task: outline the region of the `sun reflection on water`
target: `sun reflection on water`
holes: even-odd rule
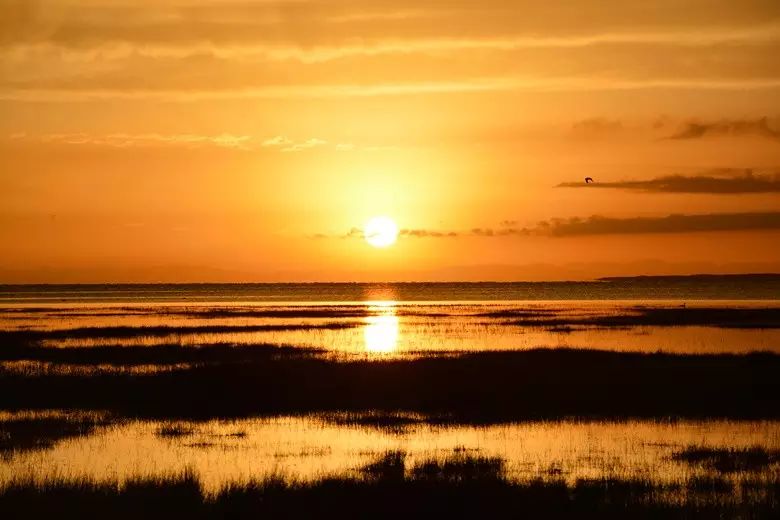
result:
[[[399,319],[396,313],[396,302],[392,301],[377,302],[377,303],[369,309],[376,314],[365,318],[364,337],[366,351],[373,353],[391,353],[396,351],[398,346],[399,326]]]

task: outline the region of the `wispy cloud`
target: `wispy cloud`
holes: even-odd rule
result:
[[[315,138],[311,138],[299,143],[294,143],[281,149],[282,152],[296,152],[310,149],[323,146],[329,144],[324,140]]]
[[[310,33],[303,33],[301,25],[290,24],[291,19],[277,16],[234,18],[215,23],[203,23],[173,11],[166,16],[158,9],[162,19],[151,20],[135,11],[122,13],[130,19],[124,22],[121,15],[108,16],[105,12],[92,23],[72,19],[48,20],[43,17],[27,16],[22,20],[9,18],[6,26],[0,24],[7,36],[0,41],[0,47],[16,57],[49,51],[57,51],[69,60],[105,58],[121,59],[133,56],[183,58],[206,55],[231,59],[253,59],[315,63],[362,56],[372,57],[390,55],[446,53],[458,53],[466,51],[505,51],[543,49],[573,49],[609,45],[672,45],[690,47],[742,44],[763,44],[777,42],[780,25],[774,22],[746,26],[675,29],[660,27],[650,30],[631,27],[615,30],[598,27],[574,31],[560,31],[556,34],[538,34],[538,27],[519,27],[500,37],[468,25],[466,11],[460,18],[461,30],[432,22],[431,12],[346,13],[340,16],[323,16],[307,20],[302,24],[309,27]],[[396,20],[407,22],[414,17],[420,23],[410,36],[402,37],[385,22]],[[366,25],[366,21],[380,23]]]
[[[398,233],[400,237],[429,238],[452,238],[461,236],[465,233],[454,231],[448,231],[429,229],[401,229]],[[345,239],[352,238],[357,238],[364,239],[366,236],[363,230],[357,227],[352,227],[349,231],[336,237]],[[333,237],[326,234],[319,233],[313,236],[319,238],[324,238]]]
[[[84,133],[59,133],[45,134],[38,137],[18,133],[11,136],[12,140],[36,140],[42,142],[75,145],[87,145],[117,147],[119,148],[141,146],[182,146],[189,147],[212,146],[237,149],[248,149],[252,137],[247,135],[237,135],[225,133],[212,135],[190,134],[165,134],[151,133],[137,134],[117,133],[101,135],[96,135]]]
[[[717,121],[705,122],[700,122],[692,121],[686,123],[675,133],[665,139],[676,140],[697,139],[712,136],[740,136],[751,135],[765,137],[771,139],[780,139],[780,130],[773,127],[767,117],[754,120],[730,120],[726,119]]]
[[[323,45],[306,48],[294,46],[274,46],[234,48],[232,54],[239,53],[259,55],[266,59],[277,60],[294,60],[306,63],[324,62],[356,56],[376,56],[400,54],[454,53],[468,51],[511,51],[527,49],[572,49],[614,44],[635,45],[673,45],[698,47],[720,44],[747,43],[764,43],[776,41],[780,26],[770,25],[751,29],[724,31],[704,31],[599,33],[582,36],[578,35],[554,37],[538,36],[515,36],[496,38],[468,38],[446,37],[398,39],[382,39],[354,45]]]
[[[396,95],[447,92],[487,92],[528,89],[562,91],[663,88],[720,89],[777,88],[779,80],[773,59],[780,40],[780,20],[769,6],[744,7],[728,0],[711,0],[718,5],[698,10],[699,0],[682,0],[657,8],[649,17],[645,7],[617,0],[583,2],[567,5],[537,1],[523,2],[523,8],[508,8],[505,0],[420,3],[409,0],[332,0],[326,1],[166,0],[162,1],[52,0],[45,2],[15,0],[0,2],[0,99],[24,101],[86,101],[94,99],[141,99],[181,101],[208,99],[281,98]],[[520,71],[530,77],[518,77],[506,71]],[[354,85],[337,84],[347,77]]]
[[[260,144],[264,147],[275,148],[282,152],[298,152],[317,148],[328,147],[338,151],[351,151],[359,149],[367,149],[364,147],[359,147],[351,143],[338,143],[334,144],[330,143],[326,140],[318,138],[311,138],[301,141],[296,141],[285,136],[280,135],[265,140]]]
[[[29,141],[69,145],[80,145],[103,146],[118,148],[163,146],[192,147],[212,146],[244,150],[273,149],[283,152],[297,152],[326,147],[338,151],[348,151],[359,150],[370,151],[379,148],[372,146],[366,147],[348,143],[331,144],[324,139],[314,138],[298,141],[280,135],[259,141],[252,136],[225,133],[212,135],[190,134],[166,134],[150,133],[138,134],[118,133],[98,135],[80,132],[66,133],[52,133],[35,136],[20,131],[7,136],[9,140],[17,142]]]
[[[285,147],[294,144],[294,142],[288,138],[280,135],[281,136],[276,136],[262,141],[261,146],[266,147]]]
[[[346,84],[274,85],[255,87],[193,90],[189,89],[135,89],[109,88],[98,89],[42,88],[0,88],[0,100],[36,102],[44,101],[59,102],[76,102],[107,99],[137,99],[172,102],[190,102],[206,100],[246,99],[347,98],[433,94],[525,91],[538,92],[614,91],[649,90],[769,90],[780,89],[780,78],[719,80],[715,79],[621,79],[592,76],[584,77],[500,77],[470,78],[465,80],[398,83]]]
[[[621,132],[625,129],[622,122],[618,120],[614,120],[598,117],[596,118],[590,118],[575,122],[572,126],[571,130],[573,135],[580,138],[596,138],[607,137]]]
[[[604,189],[613,189],[632,190],[655,193],[699,193],[722,194],[773,193],[780,192],[780,172],[762,173],[754,173],[752,169],[720,171],[715,174],[705,174],[688,176],[684,175],[672,175],[643,180],[627,180],[612,182],[603,182],[585,183],[581,181],[561,183],[556,187],[571,188]]]
[[[399,234],[402,236],[407,236],[411,237],[424,238],[430,237],[431,238],[450,238],[459,236],[459,233],[454,231],[427,230],[425,229],[402,229]]]

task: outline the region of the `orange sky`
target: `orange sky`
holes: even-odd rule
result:
[[[583,1],[229,0],[0,0],[0,282],[582,279],[610,275],[780,271],[780,2],[734,0]],[[392,248],[374,249],[350,231],[378,213],[391,216],[404,231]],[[583,189],[586,175],[597,182]]]

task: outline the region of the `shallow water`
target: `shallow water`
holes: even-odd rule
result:
[[[0,289],[0,334],[14,342],[28,334],[48,347],[87,348],[104,345],[133,346],[232,344],[264,344],[322,349],[328,357],[382,359],[448,353],[566,347],[624,351],[688,353],[743,353],[758,350],[780,352],[780,329],[773,323],[727,324],[729,316],[746,310],[780,309],[776,288],[715,287],[699,284],[610,288],[599,282],[580,284],[465,284],[370,286],[357,284],[245,286],[46,288]],[[780,421],[664,420],[588,421],[568,420],[525,422],[494,425],[435,424],[420,416],[374,417],[319,414],[174,423],[113,417],[81,436],[59,436],[51,447],[3,452],[0,458],[0,486],[25,477],[40,481],[56,478],[114,481],[192,471],[210,493],[227,484],[274,476],[309,482],[326,476],[359,476],[360,469],[390,451],[405,452],[408,469],[421,461],[466,455],[502,458],[510,480],[563,479],[572,484],[582,478],[613,478],[685,485],[701,478],[721,479],[735,485],[745,478],[769,482],[780,479],[780,461],[754,470],[723,473],[703,464],[692,464],[672,457],[687,447],[780,450]],[[113,363],[77,364],[10,358],[1,364],[4,371],[29,375],[117,373],[128,376],[188,368],[188,364],[129,364]],[[683,312],[712,309],[721,311],[689,325],[610,321],[613,317],[640,316],[647,308]],[[27,417],[73,417],[70,412],[0,412],[0,422]],[[203,332],[202,327],[285,326],[286,330]],[[582,323],[607,317],[601,325]],[[343,328],[311,328],[334,323]]]
[[[112,327],[169,327],[166,331],[146,332],[142,329],[123,338],[102,336],[98,330],[42,341],[46,345],[62,347],[87,347],[101,345],[211,344],[215,343],[288,345],[321,349],[342,355],[366,355],[379,358],[391,356],[422,355],[426,353],[568,347],[623,351],[690,353],[735,353],[755,351],[780,351],[780,328],[722,328],[717,321],[689,326],[658,326],[654,325],[612,326],[580,325],[577,321],[597,317],[612,317],[635,313],[639,307],[694,310],[700,308],[742,309],[780,307],[780,303],[768,301],[646,301],[452,302],[414,303],[389,300],[380,302],[354,302],[337,304],[260,304],[214,303],[183,306],[171,303],[110,305],[102,304],[37,304],[33,307],[9,306],[0,308],[0,329],[8,331],[49,330]],[[200,332],[191,328],[222,325],[234,327],[266,326],[290,326],[289,330],[209,332]],[[310,328],[328,324],[346,325],[335,329]],[[544,324],[550,318],[563,324],[554,326]],[[513,313],[523,313],[520,319]]]
[[[98,481],[123,481],[132,477],[169,475],[188,469],[197,475],[208,492],[214,492],[226,484],[273,476],[298,481],[311,481],[326,476],[359,476],[358,470],[389,451],[404,451],[410,463],[462,454],[504,458],[508,477],[514,480],[563,479],[570,483],[582,478],[613,478],[646,480],[655,483],[684,483],[699,477],[717,477],[736,483],[745,478],[777,478],[780,467],[776,462],[756,472],[720,474],[712,469],[672,459],[674,453],[689,446],[721,448],[761,447],[768,450],[780,450],[780,423],[772,421],[652,421],[592,422],[572,421],[535,422],[482,426],[440,426],[417,422],[395,428],[341,425],[339,417],[307,416],[176,423],[183,435],[162,436],[159,429],[171,423],[128,420],[100,429],[89,435],[63,440],[50,449],[17,453],[0,463],[0,487],[15,479],[85,478]]]

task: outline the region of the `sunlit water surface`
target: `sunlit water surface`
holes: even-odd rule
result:
[[[713,470],[672,459],[673,453],[688,446],[780,449],[780,423],[769,421],[672,421],[579,422],[575,421],[534,422],[485,426],[438,426],[421,423],[395,429],[343,425],[320,416],[245,419],[176,424],[183,433],[176,436],[160,436],[160,428],[171,423],[152,421],[126,421],[96,430],[93,434],[61,441],[49,449],[17,453],[0,461],[0,486],[16,479],[85,478],[98,481],[124,481],[132,477],[161,476],[193,470],[209,493],[227,484],[274,476],[296,481],[311,481],[327,476],[359,476],[359,470],[388,451],[405,451],[410,466],[419,461],[444,458],[459,454],[500,457],[506,461],[507,477],[514,480],[563,479],[570,483],[582,478],[640,479],[657,483],[685,483],[691,479],[713,475]],[[736,482],[744,478],[778,478],[778,463],[757,474],[736,473],[718,476]]]
[[[131,346],[229,344],[263,344],[318,348],[335,357],[381,359],[452,352],[567,347],[629,351],[691,353],[738,353],[758,350],[780,352],[780,328],[723,328],[717,322],[688,326],[586,327],[575,322],[589,317],[626,315],[640,306],[695,309],[699,307],[748,308],[780,306],[777,288],[757,285],[746,292],[740,285],[724,289],[696,286],[677,288],[628,285],[616,293],[600,283],[535,285],[523,284],[444,285],[433,292],[424,284],[372,288],[357,284],[216,289],[197,286],[186,291],[170,286],[131,288],[28,288],[0,290],[0,329],[6,332],[81,330],[41,340],[44,345],[66,348],[87,348],[102,345]],[[420,461],[460,454],[499,457],[506,461],[507,477],[521,481],[539,478],[564,479],[571,484],[580,478],[617,478],[679,483],[710,476],[736,481],[746,478],[777,479],[779,469],[776,462],[755,473],[737,472],[714,476],[713,469],[673,459],[673,454],[686,447],[780,449],[780,423],[775,421],[573,421],[529,422],[486,426],[430,424],[422,421],[387,429],[346,424],[338,418],[313,415],[173,424],[179,435],[160,435],[170,422],[116,419],[86,435],[58,440],[51,448],[5,453],[0,460],[0,486],[17,479],[83,478],[108,481],[193,471],[210,493],[229,483],[273,476],[305,481],[336,475],[358,475],[361,468],[389,451],[405,451],[409,467]],[[175,365],[73,365],[24,361],[3,362],[4,368],[28,373],[39,364],[44,370],[144,372],[182,368]],[[222,326],[245,327],[288,326],[286,330],[203,332],[192,328]],[[105,327],[168,327],[154,332],[138,330],[118,338],[99,330]],[[558,320],[556,326],[534,321],[535,317]],[[0,411],[0,422],[19,415]],[[345,328],[311,328],[334,323]]]
[[[454,302],[400,302],[386,301],[312,304],[202,303],[184,306],[171,303],[110,305],[104,303],[84,304],[41,304],[0,308],[0,330],[52,330],[111,327],[168,327],[167,332],[144,333],[143,329],[128,337],[104,337],[98,329],[78,336],[43,340],[44,344],[62,347],[87,347],[101,345],[136,345],[151,346],[163,344],[197,345],[218,343],[284,345],[315,348],[346,355],[395,356],[456,351],[517,350],[542,347],[565,347],[628,351],[688,353],[724,353],[758,351],[780,351],[780,328],[722,328],[715,322],[692,326],[648,326],[612,327],[579,325],[575,322],[588,317],[615,316],[635,312],[637,305],[693,309],[697,307],[747,308],[780,306],[777,301],[644,301]],[[206,332],[191,329],[208,326],[250,327],[267,326],[287,326],[286,330]],[[540,317],[517,319],[511,313],[531,313]],[[545,325],[543,319],[558,319],[563,325]],[[336,324],[345,328],[315,328]]]

